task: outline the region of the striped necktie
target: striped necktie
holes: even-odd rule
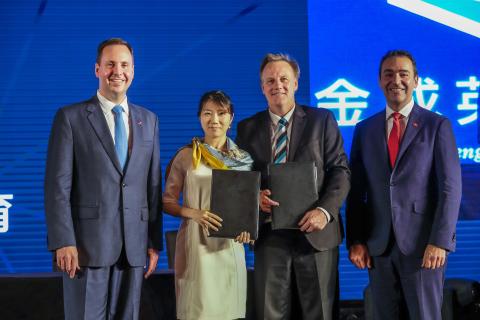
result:
[[[287,156],[287,149],[288,141],[287,130],[288,122],[285,118],[281,118],[278,123],[276,129],[275,133],[274,146],[274,153],[273,163],[285,163]]]
[[[128,139],[124,122],[122,114],[124,111],[123,106],[117,105],[111,110],[114,112],[115,124],[115,148],[120,165],[124,169],[127,160],[128,152]]]

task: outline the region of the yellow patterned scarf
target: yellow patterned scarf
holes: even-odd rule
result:
[[[231,169],[227,166],[220,160],[211,154],[209,151],[202,143],[199,139],[194,138],[192,141],[193,155],[193,166],[196,170],[201,160],[202,160],[209,166],[214,169],[222,169],[226,170]]]

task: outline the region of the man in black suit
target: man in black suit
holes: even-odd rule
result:
[[[261,211],[261,221],[258,240],[255,245],[255,287],[257,319],[289,319],[291,315],[292,293],[297,292],[304,319],[333,319],[334,304],[338,291],[338,246],[342,240],[342,224],[339,210],[349,190],[349,171],[342,138],[333,114],[329,110],[312,108],[296,104],[294,95],[297,89],[300,71],[297,62],[284,54],[267,54],[263,60],[260,68],[261,86],[268,103],[268,109],[238,123],[237,143],[243,149],[249,152],[254,160],[254,170],[262,171]],[[313,160],[317,167],[318,201],[314,209],[306,212],[300,222],[298,230],[271,230],[271,207],[283,204],[271,199],[267,184],[266,167],[273,162],[308,162]],[[281,135],[282,127],[286,134]]]

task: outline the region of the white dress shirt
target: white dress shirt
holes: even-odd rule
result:
[[[127,97],[119,104],[112,102],[106,98],[101,95],[99,91],[97,91],[97,96],[99,100],[101,108],[105,117],[107,124],[113,140],[115,143],[115,116],[112,110],[117,104],[123,107],[124,111],[122,114],[122,117],[124,122],[129,143],[129,150],[131,143],[130,135],[129,116],[129,109],[128,104]]]
[[[414,102],[413,97],[408,104],[403,107],[400,111],[397,111],[404,117],[400,119],[401,131],[400,131],[403,137],[403,135],[409,119],[409,116],[412,110],[414,105]],[[388,142],[389,135],[391,130],[393,126],[393,119],[392,115],[395,111],[387,105],[386,108],[386,122],[387,120],[386,133],[387,140]]]

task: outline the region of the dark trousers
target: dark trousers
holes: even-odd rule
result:
[[[446,265],[440,268],[434,270],[421,268],[422,261],[422,257],[405,256],[401,252],[396,244],[395,240],[392,240],[390,247],[384,255],[373,258],[373,267],[369,270],[369,274],[373,305],[374,319],[378,320],[389,319],[393,320],[397,319],[401,319],[402,310],[402,306],[406,305],[410,320],[440,320],[443,295],[443,289],[445,270]]]
[[[255,245],[255,266],[254,270],[255,290],[256,314],[258,320],[265,319],[271,320],[280,319],[300,319],[298,314],[291,315],[293,297],[297,294],[302,314],[302,319],[334,319],[335,307],[338,307],[338,255],[338,248],[320,252],[314,249],[310,244],[303,233],[297,230],[270,230],[270,223],[262,226],[261,234]]]
[[[65,319],[70,320],[82,320],[93,319],[97,320],[106,319],[139,319],[140,301],[144,267],[129,267],[123,254],[115,265],[108,267],[84,267],[72,280],[64,272],[63,279],[63,286]]]

